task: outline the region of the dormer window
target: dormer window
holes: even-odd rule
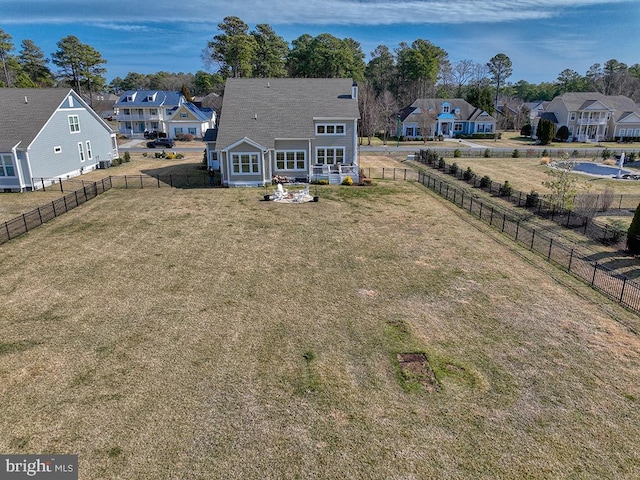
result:
[[[450,113],[450,105],[448,103],[444,103],[442,106],[442,112],[445,113]]]
[[[156,97],[156,93],[149,95],[146,97],[146,101],[150,102],[154,102]]]

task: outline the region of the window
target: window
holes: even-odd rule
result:
[[[54,154],[60,154],[62,151],[62,147],[60,146],[54,146]]]
[[[619,132],[619,137],[624,137],[626,132],[625,133],[625,129],[620,129]]]
[[[87,158],[90,160],[92,160],[92,152],[91,145],[90,141],[86,141],[86,146]]]
[[[11,155],[0,155],[0,177],[6,177],[4,176],[11,177],[16,176],[14,167]]]
[[[78,142],[78,148],[80,160],[82,162],[86,161],[85,160],[85,154],[84,147],[82,143],[83,142]]]
[[[177,136],[177,134],[182,134],[183,132],[183,128],[181,127],[176,127],[174,128],[174,132]]]
[[[149,111],[150,115],[155,116],[159,115],[158,114],[158,113],[157,109],[153,108],[155,109],[150,109]]]
[[[68,118],[69,124],[69,128],[71,133],[76,133],[80,132],[79,119],[80,118],[76,115],[69,115]]]
[[[455,123],[454,126],[454,132],[462,132],[463,128],[463,124],[461,123]]]
[[[321,147],[316,149],[316,159],[317,163],[331,165],[338,163],[342,163],[344,159],[344,147]]]
[[[571,112],[570,117],[570,121],[575,121],[576,119],[576,112]]]
[[[194,127],[189,127],[188,129],[188,133],[194,135],[194,136],[197,135],[197,129]]]
[[[442,105],[442,112],[445,113],[450,113],[450,105],[447,103],[446,103]]]
[[[189,117],[188,113],[184,112],[181,112],[180,114],[180,118],[184,118],[185,119],[189,118]]]
[[[276,151],[276,169],[281,170],[306,170],[306,156],[305,151]]]
[[[640,137],[640,129],[636,129],[635,132],[634,136],[636,137]]]
[[[240,153],[238,154],[232,154],[232,167],[233,173],[238,174],[260,174],[259,161],[259,155],[256,153]]]
[[[316,124],[316,135],[345,135],[346,128],[345,124]]]

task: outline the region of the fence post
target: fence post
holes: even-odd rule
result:
[[[530,249],[533,250],[534,246],[534,242],[536,230],[534,229],[533,228],[532,233],[531,244]]]
[[[44,182],[44,178],[41,177],[41,180],[43,191],[46,191],[45,183]]]
[[[473,204],[473,197],[472,195],[470,202],[469,211],[472,212]]]
[[[140,175],[140,187],[142,190],[143,186],[143,177],[144,176]]]
[[[492,225],[494,213],[494,208],[492,205],[491,209],[490,220],[489,224],[490,224],[491,227]]]
[[[520,220],[518,220],[516,226],[515,241],[519,240],[518,239],[519,232]]]
[[[54,219],[55,218],[58,216],[56,210],[55,206],[55,202],[53,201],[51,202],[52,206],[54,215]]]
[[[407,177],[407,170],[405,167],[404,172],[404,181],[406,181]]]
[[[571,272],[571,267],[574,253],[574,249],[571,249],[570,254],[570,256],[567,271],[570,272]]]
[[[506,218],[506,214],[503,214],[503,218],[502,227],[501,231],[504,232],[505,228]]]
[[[623,299],[625,287],[626,286],[627,278],[625,275],[623,278],[623,283],[619,300],[619,303],[623,303]]]
[[[551,258],[552,248],[553,242],[553,238],[551,238],[549,243],[548,260],[552,259]]]
[[[26,215],[24,214],[22,214],[23,223],[24,223],[25,232],[28,232],[28,225],[26,219]]]
[[[521,205],[522,192],[520,190],[518,200],[518,207],[522,206]]]
[[[128,182],[126,174],[124,177],[125,183],[125,189],[129,188],[128,187]]]
[[[40,207],[37,208],[37,209],[39,217],[40,223],[41,226],[43,223]]]
[[[568,209],[567,222],[567,228],[570,224],[570,222],[571,212],[573,211],[569,210]]]
[[[385,177],[385,167],[383,167],[382,170],[382,178],[384,181]]]
[[[10,240],[11,240],[10,232],[8,227],[8,223],[6,222],[4,222],[4,226],[7,234],[7,239]]]
[[[66,197],[65,195],[63,198],[63,200],[65,208],[65,213],[68,212],[68,207]]]
[[[393,179],[395,182],[396,178],[396,168],[393,168]]]
[[[61,193],[64,193],[62,179],[60,176],[59,180],[60,188]]]
[[[157,187],[160,188],[160,186],[159,173],[157,176]]]
[[[481,220],[482,218],[483,204],[481,201],[480,205],[479,216]]]
[[[593,287],[595,283],[595,281],[597,270],[598,264],[599,263],[595,262],[594,267],[594,271],[591,284]]]

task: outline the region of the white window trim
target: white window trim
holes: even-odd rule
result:
[[[316,136],[346,136],[346,123],[317,123],[315,128]],[[334,133],[327,133],[327,127],[333,127]],[[338,127],[342,127],[342,133],[335,133]],[[320,127],[324,127],[324,133],[319,132]]]
[[[54,146],[54,154],[58,154],[62,153],[62,146],[58,145],[56,146]]]
[[[84,146],[82,142],[78,142],[78,151],[80,159],[80,160],[83,164],[85,161],[85,153]]]
[[[307,171],[307,156],[305,150],[276,150],[275,155],[275,166],[276,170],[301,171]],[[288,153],[293,153],[295,157],[293,161],[294,161],[294,169],[287,168],[287,159],[286,157]],[[298,160],[297,156],[299,153],[303,153],[303,168],[298,168],[297,166]],[[281,169],[278,165],[278,154],[284,154],[285,158],[283,159],[284,165]]]
[[[315,155],[316,163],[327,165],[334,165],[339,162],[336,160],[340,157],[337,155],[337,151],[342,151],[342,162],[339,163],[344,163],[345,153],[345,147],[339,146],[320,146],[315,148]],[[332,163],[327,163],[327,159],[326,150],[330,149],[334,150],[334,155],[330,158],[334,159]],[[319,159],[319,154],[317,153],[321,150],[325,150],[324,161],[321,162]]]
[[[17,177],[16,167],[14,164],[12,156],[7,154],[0,154],[0,177]],[[14,175],[7,175],[7,165],[9,164],[13,170]],[[7,163],[4,162],[9,162]]]
[[[93,158],[92,150],[90,141],[86,141],[86,150],[87,158],[88,160],[92,160]]]
[[[80,127],[79,116],[77,115],[69,115],[68,118],[68,122],[70,133],[73,134],[80,133]],[[75,131],[74,128],[78,128]],[[75,119],[75,121],[71,120]]]
[[[230,158],[231,174],[237,176],[258,176],[262,174],[261,161],[261,157],[260,153],[256,152],[234,152],[229,154]],[[257,166],[257,172],[252,171],[248,172],[242,172],[241,170],[242,164],[241,160],[242,156],[249,156],[249,160],[250,170],[254,169],[250,167],[253,165],[252,157],[255,157]],[[236,159],[238,160],[238,172],[235,171]]]

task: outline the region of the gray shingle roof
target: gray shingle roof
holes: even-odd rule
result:
[[[313,138],[315,134],[313,118],[359,119],[358,101],[351,98],[353,79],[308,79],[292,78],[254,79],[228,79],[225,87],[217,140],[217,148],[223,149],[246,137],[267,148],[274,148],[274,139]]]
[[[428,99],[418,99],[410,106],[402,110],[401,115],[401,120],[403,121],[419,108],[423,112],[428,112],[430,107],[436,115],[441,113],[441,108],[443,103],[450,103],[452,114],[457,120],[474,121],[484,112],[480,109],[473,106],[463,99],[456,98],[450,99],[434,98]],[[482,120],[496,120],[491,116],[486,116]],[[454,114],[455,108],[460,110],[460,114]]]
[[[635,111],[640,113],[636,104],[629,98],[621,95],[615,96],[608,96],[598,92],[575,92],[571,93],[564,93],[561,97],[566,106],[569,111],[579,111],[588,107],[597,101],[601,103],[606,107],[615,111],[614,120],[618,121],[625,112]]]
[[[0,151],[8,152],[20,142],[20,147],[26,147],[32,142],[69,93],[71,89],[30,89],[0,88]]]

